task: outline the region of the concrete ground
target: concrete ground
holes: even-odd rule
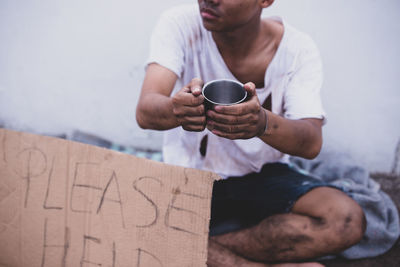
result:
[[[351,261],[343,259],[338,259],[321,262],[328,267],[391,267],[400,266],[400,240],[398,240],[394,246],[388,252],[383,255],[373,258],[364,259]],[[383,173],[375,173],[370,176],[375,180],[380,183],[383,191],[390,195],[392,199],[396,204],[398,209],[400,210],[400,175],[394,175]]]

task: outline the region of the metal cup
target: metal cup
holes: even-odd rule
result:
[[[204,102],[205,110],[213,109],[217,105],[232,105],[240,103],[244,101],[247,97],[247,93],[242,83],[233,80],[225,79],[214,80],[209,82],[204,85],[202,89],[202,93],[205,99]]]

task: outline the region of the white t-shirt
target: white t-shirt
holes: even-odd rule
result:
[[[318,50],[310,37],[296,30],[277,17],[272,17],[284,25],[284,33],[278,49],[265,74],[264,87],[256,90],[260,103],[264,102],[268,95],[272,93],[272,111],[289,119],[314,118],[320,118],[325,120],[325,113],[322,107],[320,96],[320,90],[322,83],[322,66]],[[225,78],[237,80],[229,70],[219,52],[210,32],[203,27],[198,5],[183,5],[168,10],[162,14],[152,34],[150,46],[150,54],[146,64],[157,63],[171,70],[179,77],[172,95],[196,77],[201,78],[205,83],[211,80]],[[266,162],[286,162],[289,157],[266,144],[258,138],[254,138],[246,140],[230,140],[216,136],[206,129],[201,133],[185,131],[181,126],[164,132],[163,157],[166,163],[216,172],[222,177],[237,176],[259,171]],[[207,153],[203,158],[200,152],[200,143],[204,135],[208,135]]]

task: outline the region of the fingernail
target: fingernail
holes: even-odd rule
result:
[[[219,135],[220,133],[220,132],[216,130],[212,130],[211,132],[216,135]]]
[[[202,90],[198,87],[194,87],[193,90],[193,92],[199,92]]]

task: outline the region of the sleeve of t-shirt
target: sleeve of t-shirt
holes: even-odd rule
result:
[[[179,25],[179,21],[175,18],[183,18],[177,12],[177,10],[172,9],[164,12],[160,17],[151,35],[149,56],[146,62],[146,68],[151,63],[156,63],[171,70],[179,77],[181,77],[184,61],[184,42],[183,33]]]
[[[316,118],[323,119],[324,124],[326,121],[326,114],[323,108],[320,95],[323,79],[323,75],[322,64],[319,51],[312,39],[307,36],[302,36],[300,44],[300,49],[297,55],[293,71],[290,75],[284,97],[284,117],[291,119]]]

